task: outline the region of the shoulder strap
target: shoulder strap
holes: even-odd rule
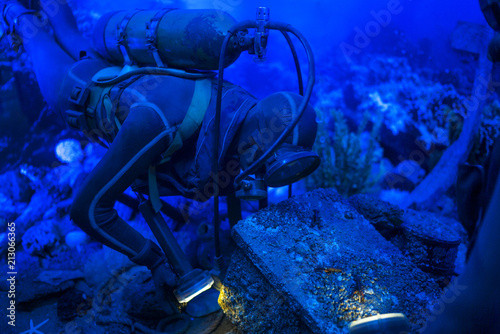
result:
[[[183,142],[194,134],[200,127],[210,102],[212,85],[211,84],[211,80],[197,80],[195,84],[195,88],[192,100],[185,117],[178,130],[174,138],[172,143],[162,155],[163,160],[158,164],[162,164],[169,161],[172,155],[183,146]]]

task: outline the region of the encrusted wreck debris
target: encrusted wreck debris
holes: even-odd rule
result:
[[[433,303],[439,298],[440,288],[434,277],[422,271],[396,247],[377,232],[372,224],[353,208],[348,201],[331,189],[320,189],[290,199],[260,211],[237,224],[233,230],[233,237],[238,247],[227,273],[219,302],[227,316],[245,333],[345,333],[350,322],[368,316],[385,313],[402,312],[409,318],[413,331],[417,331],[425,322]]]

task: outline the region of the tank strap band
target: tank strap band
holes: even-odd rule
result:
[[[142,11],[143,10],[135,10],[129,12],[122,20],[117,26],[117,32],[116,37],[117,43],[123,56],[125,65],[133,65],[133,62],[130,57],[127,48],[127,27],[133,16]]]
[[[160,22],[165,15],[169,12],[177,8],[166,8],[158,12],[150,21],[146,26],[146,41],[147,45],[153,54],[153,56],[158,67],[162,68],[167,67],[162,60],[159,54],[158,49],[157,39],[158,35],[158,27]]]

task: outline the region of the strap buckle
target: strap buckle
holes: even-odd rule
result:
[[[124,59],[124,65],[133,65],[134,63],[130,57],[128,49],[127,51],[128,46],[126,42],[127,38],[127,27],[131,20],[133,16],[142,11],[143,10],[135,10],[128,13],[117,26],[116,37],[117,46],[118,45]]]

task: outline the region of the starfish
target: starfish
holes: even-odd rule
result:
[[[31,318],[30,321],[30,329],[25,331],[19,334],[45,334],[37,329],[42,326],[44,324],[50,320],[48,319],[47,319],[38,325],[34,327],[33,326],[33,322]]]

